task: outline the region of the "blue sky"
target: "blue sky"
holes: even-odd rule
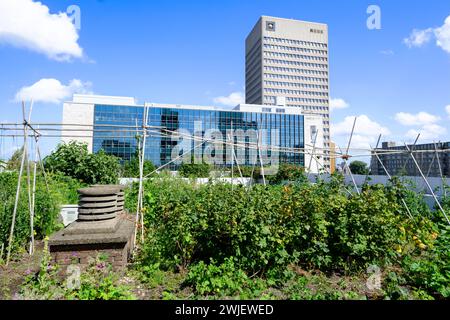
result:
[[[261,14],[327,23],[329,27],[330,75],[331,98],[343,108],[333,110],[331,117],[333,125],[332,137],[338,144],[345,145],[353,117],[359,116],[354,143],[355,147],[366,147],[374,144],[379,133],[383,133],[386,139],[399,142],[412,141],[417,132],[422,132],[421,142],[437,140],[450,140],[450,105],[450,17],[450,2],[442,0],[428,1],[417,0],[375,1],[355,0],[351,1],[319,0],[179,1],[45,0],[30,6],[31,0],[5,0],[0,15],[0,122],[20,121],[22,108],[15,98],[22,88],[29,87],[43,79],[55,79],[44,88],[60,83],[57,96],[46,97],[46,90],[38,90],[43,99],[35,104],[32,121],[61,122],[62,103],[70,93],[80,91],[109,95],[134,96],[141,102],[219,105],[217,97],[242,97],[244,90],[244,39]],[[71,5],[78,5],[81,11],[81,30],[71,30],[63,21],[60,26],[47,21]],[[373,3],[381,8],[381,30],[369,30],[366,25],[367,9]],[[0,158],[7,157],[18,141],[1,139]],[[20,24],[14,19],[8,24],[2,15],[15,15],[31,19]],[[44,143],[44,154],[55,146],[57,139],[47,139]],[[46,7],[50,10],[47,14],[41,10]],[[19,95],[26,96],[26,88]]]

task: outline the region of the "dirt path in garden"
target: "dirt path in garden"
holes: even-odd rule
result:
[[[43,241],[36,241],[35,253],[31,256],[27,253],[18,254],[12,258],[8,266],[4,265],[0,265],[0,300],[8,300],[13,299],[20,289],[20,287],[26,275],[31,273],[35,273],[38,271],[42,255],[43,245]]]

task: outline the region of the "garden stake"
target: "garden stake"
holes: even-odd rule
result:
[[[232,150],[232,154],[233,160],[232,164],[233,164],[235,160],[236,162],[240,176],[242,180],[240,181],[244,181],[243,175],[240,168],[237,158],[237,156],[235,154],[234,147]],[[233,175],[232,177],[232,182],[233,180]],[[232,172],[233,174],[233,170],[232,168]]]
[[[23,127],[24,133],[24,140],[22,158],[20,167],[19,172],[16,194],[14,206],[11,226],[10,231],[8,247],[7,252],[7,254],[6,267],[9,263],[13,240],[14,230],[16,219],[17,209],[20,192],[21,181],[25,159],[26,154],[25,150],[27,142],[27,127],[25,123],[25,117],[24,119],[24,129]],[[25,108],[24,101],[22,101],[22,106],[23,114],[25,114]]]
[[[31,222],[30,220],[32,231],[32,236],[31,251],[31,255],[34,251],[35,246],[34,235],[34,224],[35,206],[36,186],[37,165],[37,146],[35,143],[34,167],[33,170],[33,176],[32,197],[32,204],[31,209],[32,207],[32,213],[30,217]],[[36,133],[35,135],[35,141],[36,139]]]
[[[140,135],[137,133],[136,137],[137,137],[138,154],[139,170],[139,176],[140,174],[139,183],[139,188],[138,193],[137,206],[135,220],[134,240],[134,244],[138,243],[137,242],[137,232],[139,225],[140,206],[141,188],[141,176],[142,178],[141,171],[141,166],[142,158],[141,153],[142,155],[141,148],[141,142]],[[138,131],[137,119],[135,119],[136,121],[136,132],[139,132]]]
[[[29,253],[31,256],[34,250],[34,223],[33,219],[34,215],[34,210],[32,202],[32,192],[31,183],[30,179],[31,179],[30,163],[28,155],[28,142],[25,148],[24,147],[24,151],[26,154],[27,176],[27,185],[28,201],[30,220],[30,242]],[[28,126],[31,121],[31,117],[33,105],[33,101],[31,101],[29,114],[28,119],[26,123],[28,129]],[[25,110],[23,110],[23,117],[25,120]]]
[[[260,163],[261,168],[261,172],[263,180],[264,187],[265,185],[266,187],[266,183],[264,171],[263,160],[261,154],[261,146],[260,148],[261,140],[261,136],[262,135],[258,134],[258,151]]]
[[[421,134],[419,133],[416,138],[412,146],[411,147],[411,152],[412,152],[417,143],[419,139]],[[406,158],[406,159],[400,172],[400,173],[405,172],[407,163],[409,162],[409,158]]]
[[[377,144],[375,149],[373,149],[373,153],[381,165],[387,176],[391,181],[392,177],[389,173],[387,169],[384,165],[380,158],[375,150],[377,149],[381,138],[381,134],[380,133]],[[413,219],[411,212],[406,202],[403,197],[401,199],[402,203],[406,209],[408,217],[411,219]]]
[[[144,194],[143,185],[143,174],[145,158],[146,140],[147,134],[148,112],[148,106],[145,106],[144,110],[144,114],[143,137],[143,144],[142,148],[141,157],[142,157],[140,165],[141,165],[140,169],[139,188],[140,198],[140,202],[139,209],[140,207],[141,231],[141,243],[145,242],[144,241],[144,223],[143,214],[144,216],[143,207],[143,198]]]
[[[405,146],[409,152],[413,161],[418,169],[420,174],[428,187],[436,203],[443,214],[449,225],[450,225],[450,221],[445,211],[441,205],[438,199],[428,181],[424,175],[413,154],[410,148],[405,144]]]
[[[234,176],[234,142],[233,127],[233,123],[231,120],[231,133],[233,136],[233,140],[230,139],[232,138],[228,135],[227,136],[230,142],[231,141],[232,141],[232,146],[231,145],[232,150],[232,154],[231,171],[231,179],[232,177],[231,184],[232,184],[231,187],[233,192],[234,186],[233,180]]]
[[[445,180],[443,174],[443,173],[439,157],[439,155],[436,143],[434,143],[435,151],[435,153],[437,160],[439,171],[442,182],[442,190],[445,198],[447,195],[446,196]],[[440,142],[439,143],[440,145]]]
[[[348,144],[346,152],[342,157],[344,161],[344,172],[346,167],[347,168],[351,177],[353,183],[356,189],[357,194],[360,195],[360,192],[353,175],[347,163],[347,159],[349,158],[348,152],[350,148],[351,143],[354,132],[355,127],[357,119],[357,117],[355,117],[353,124],[352,131],[351,129],[351,134],[349,138]],[[342,154],[342,151],[340,147],[339,147],[340,150]]]
[[[315,135],[313,144],[313,148],[311,152],[311,155],[308,167],[308,175],[307,177],[309,182],[310,172],[313,158],[313,156],[315,160],[316,158],[314,156],[316,145],[317,138],[318,134],[318,131],[316,131],[316,135]],[[305,150],[306,152],[306,147]]]

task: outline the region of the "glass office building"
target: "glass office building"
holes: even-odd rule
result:
[[[261,146],[273,145],[279,148],[279,162],[304,166],[305,161],[304,155],[299,152],[292,152],[292,149],[304,149],[304,117],[300,114],[289,114],[280,112],[253,112],[233,110],[222,110],[199,108],[160,106],[149,106],[147,117],[148,134],[146,141],[145,158],[151,161],[157,166],[164,165],[174,159],[174,153],[181,156],[181,151],[174,150],[181,141],[174,138],[173,132],[183,132],[182,140],[188,141],[190,147],[194,148],[196,144],[204,142],[200,149],[204,151],[210,141],[204,141],[208,131],[214,130],[221,133],[224,139],[233,139],[230,135],[230,131],[244,133],[251,131],[260,132],[262,137],[258,137]],[[145,106],[134,106],[93,104],[93,122],[94,130],[92,140],[92,151],[97,152],[102,149],[107,153],[114,155],[126,161],[136,155],[137,149],[137,133],[136,128],[143,128]],[[245,165],[252,165],[258,149],[248,136],[237,134],[234,141],[240,145],[233,150],[236,157],[239,148],[244,151],[245,157],[240,164]],[[174,162],[167,166],[176,170],[180,163]],[[231,161],[224,161],[222,166],[231,166]],[[223,156],[225,160],[225,149],[232,144],[224,145]],[[269,149],[267,153],[270,158],[271,153]]]

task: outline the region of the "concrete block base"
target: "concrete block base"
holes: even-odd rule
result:
[[[126,266],[133,248],[134,238],[134,223],[133,218],[129,215],[123,214],[113,219],[94,222],[82,222],[77,221],[73,223],[66,228],[52,235],[49,241],[49,249],[53,262],[61,267],[62,271],[66,269],[68,265],[78,265],[83,269],[89,264],[90,260],[95,259],[100,255],[105,256],[107,262],[111,264],[115,270],[121,269]]]

